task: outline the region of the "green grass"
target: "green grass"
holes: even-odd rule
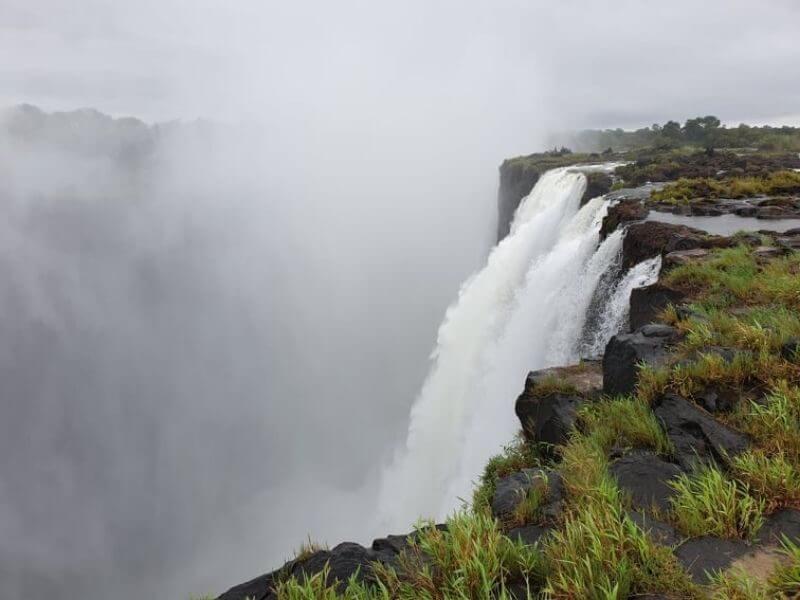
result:
[[[785,561],[776,568],[769,581],[772,592],[779,598],[794,599],[800,597],[800,547],[789,540],[784,538],[781,550],[784,556]]]
[[[591,599],[626,598],[632,593],[678,592],[685,597],[694,597],[694,588],[668,548],[657,545],[631,520],[625,511],[624,501],[613,479],[608,472],[604,441],[593,431],[588,434],[575,433],[562,452],[562,470],[568,494],[568,502],[563,527],[553,535],[544,548],[546,572],[545,592],[551,598],[584,598]]]
[[[754,496],[761,498],[765,501],[767,510],[772,511],[780,507],[787,506],[800,507],[800,471],[797,467],[796,461],[789,460],[783,451],[772,455],[761,449],[756,449],[745,452],[731,460],[731,469],[737,478],[748,486]]]
[[[762,581],[752,576],[740,569],[734,569],[729,571],[715,573],[712,579],[712,583],[711,600],[769,600],[767,585]]]
[[[602,449],[607,453],[616,444],[624,447],[652,449],[663,455],[670,455],[673,450],[671,443],[647,404],[637,398],[620,397],[583,405],[578,411],[578,420],[581,428],[586,431],[590,431]]]
[[[676,490],[676,495],[671,498],[672,514],[675,523],[682,532],[689,536],[712,535],[722,537],[751,539],[763,525],[764,502],[757,500],[750,495],[747,488],[735,481],[727,478],[718,468],[713,466],[701,468],[691,475],[682,475],[669,484]]]
[[[751,402],[741,405],[732,417],[733,422],[740,428],[754,438],[762,449],[770,455],[782,454],[796,466],[800,461],[800,390],[796,386],[790,385],[784,380],[780,380],[775,385],[772,392],[759,402]]]
[[[541,584],[541,553],[537,547],[514,541],[503,535],[495,519],[482,512],[461,512],[448,519],[446,531],[432,527],[425,527],[401,560],[398,570],[389,569],[377,570],[378,577],[392,598],[406,599],[427,598],[434,600],[447,600],[453,598],[506,598],[508,585],[515,583],[526,585],[533,591]]]
[[[532,397],[543,397],[555,394],[571,395],[575,395],[579,393],[575,385],[562,378],[552,375],[548,375],[537,381],[531,392]]]
[[[651,200],[672,203],[684,203],[697,198],[744,198],[765,195],[775,196],[780,195],[795,194],[800,192],[800,173],[792,171],[776,171],[761,177],[739,177],[720,180],[708,178],[679,179],[676,183],[670,184],[651,194]]]

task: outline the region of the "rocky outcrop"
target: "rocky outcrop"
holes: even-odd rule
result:
[[[685,298],[684,292],[670,288],[658,282],[649,286],[632,289],[630,300],[629,326],[631,330],[635,330],[654,321],[659,314],[670,305],[678,306]]]
[[[588,398],[599,393],[602,385],[602,373],[599,362],[588,361],[578,365],[542,370],[529,373],[523,393],[518,397],[515,406],[516,414],[523,426],[523,431],[529,441],[549,445],[564,444],[575,420],[575,413],[578,406]]]
[[[623,243],[623,268],[627,269],[647,259],[677,251],[704,248],[725,247],[731,245],[731,241],[727,238],[716,236],[711,236],[700,230],[681,225],[671,224],[654,221],[639,222],[629,226]]]
[[[710,536],[704,536],[685,541],[674,552],[678,560],[688,572],[694,581],[701,584],[708,583],[708,578],[713,572],[726,569],[735,561],[752,551],[751,546],[741,540],[726,539]]]
[[[587,185],[581,201],[581,205],[594,198],[607,194],[610,190],[613,183],[613,179],[608,173],[602,172],[591,172],[586,174],[587,181]]]
[[[603,370],[603,392],[609,395],[623,395],[633,392],[638,378],[639,364],[644,363],[655,367],[664,363],[668,356],[669,347],[679,339],[679,333],[676,329],[666,325],[654,324],[648,324],[631,333],[621,334],[612,337],[606,347],[602,362]]]
[[[688,400],[675,394],[666,394],[656,399],[653,405],[654,414],[661,422],[675,449],[675,460],[685,469],[691,469],[701,462],[712,460],[723,463],[747,449],[749,442],[746,436],[726,426]]]
[[[603,220],[600,231],[600,239],[604,239],[611,233],[621,226],[630,223],[643,220],[647,217],[649,210],[640,200],[627,198],[621,200],[616,204],[609,208],[607,214]]]
[[[538,494],[540,498],[538,525],[552,523],[559,519],[562,510],[564,498],[564,488],[562,479],[559,473],[555,471],[542,469],[526,469],[500,479],[497,483],[491,505],[493,515],[502,522],[506,523],[515,521],[515,513],[519,505],[531,494]]]
[[[634,451],[611,463],[610,472],[615,478],[620,488],[629,495],[633,508],[648,510],[654,507],[665,513],[670,509],[669,499],[675,494],[675,490],[668,483],[682,473],[682,469],[675,464],[667,462],[653,452],[647,451]]]
[[[500,167],[500,183],[498,192],[497,207],[498,212],[497,241],[502,240],[509,232],[514,213],[522,200],[531,190],[538,180],[542,173],[539,169],[525,168],[523,164],[515,163],[504,164]]]

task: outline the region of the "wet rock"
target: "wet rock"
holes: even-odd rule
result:
[[[676,529],[668,523],[655,519],[643,512],[634,510],[627,513],[631,519],[638,527],[652,538],[658,544],[670,546],[675,544],[679,541],[680,537]]]
[[[626,199],[619,202],[619,203],[609,208],[606,216],[603,220],[600,232],[601,239],[605,239],[611,233],[621,226],[628,223],[642,220],[647,217],[649,210],[640,200]]]
[[[587,362],[580,365],[530,372],[527,378],[524,391],[516,401],[515,410],[527,439],[533,442],[553,445],[564,443],[574,423],[576,409],[586,398],[599,392],[602,377],[599,362]]]
[[[703,247],[705,232],[682,225],[670,224],[654,221],[639,222],[629,226],[623,243],[623,268],[628,269],[642,261],[662,254],[679,250],[686,250]]]
[[[800,236],[800,228],[792,228],[787,230],[782,234],[785,236]]]
[[[594,395],[602,389],[602,363],[598,360],[584,360],[580,364],[548,368],[530,372],[526,379],[526,393],[537,393],[541,386],[546,385],[555,379],[567,385],[578,394],[587,397]]]
[[[783,249],[773,246],[758,246],[753,250],[753,254],[757,257],[764,258],[771,258],[779,256],[783,254]]]
[[[609,192],[613,183],[612,177],[607,173],[600,171],[590,172],[586,174],[587,184],[584,194],[581,200],[581,205],[596,197],[604,195]]]
[[[273,590],[276,583],[275,577],[278,571],[272,573],[266,574],[234,587],[219,596],[216,600],[273,600],[277,597]]]
[[[737,405],[741,398],[741,390],[727,387],[710,387],[695,395],[696,402],[706,410],[711,413],[721,412],[726,413],[731,411]]]
[[[544,496],[548,485],[548,475],[543,469],[525,469],[521,471],[500,479],[497,483],[491,506],[493,515],[502,521],[510,520],[520,503],[531,493],[538,491]]]
[[[639,364],[643,362],[653,366],[662,365],[668,358],[668,348],[676,342],[679,336],[677,329],[664,325],[650,324],[641,327],[632,333],[620,334],[612,337],[606,347],[603,359],[603,389],[606,394],[614,395],[631,393],[635,388]]]
[[[630,298],[630,329],[634,330],[652,322],[670,304],[677,305],[684,301],[685,296],[682,292],[675,290],[657,282],[649,286],[633,289]]]
[[[553,528],[537,525],[528,525],[526,526],[512,529],[505,535],[514,541],[520,541],[527,545],[534,545],[540,542]]]
[[[688,540],[675,549],[674,553],[678,560],[686,569],[696,583],[703,584],[709,581],[707,573],[728,568],[734,561],[747,554],[752,548],[742,540],[732,540],[708,536],[704,536]]]
[[[783,536],[787,537],[791,541],[796,544],[800,544],[800,510],[788,508],[777,511],[767,518],[758,535],[761,542],[768,544],[780,544]]]
[[[792,338],[783,344],[782,344],[780,353],[783,358],[789,361],[796,362],[800,357],[800,339],[796,338]]]
[[[513,521],[515,510],[528,494],[538,490],[541,495],[541,502],[539,508],[540,523],[553,522],[559,519],[563,508],[564,498],[564,491],[563,480],[558,472],[541,469],[526,469],[501,479],[497,483],[491,506],[493,515],[503,522]]]
[[[684,265],[705,258],[709,255],[709,251],[702,248],[694,248],[696,249],[674,251],[669,253],[664,256],[664,268]]]
[[[781,237],[777,237],[774,242],[780,247],[791,251],[800,249],[800,236],[785,236]]]
[[[669,499],[674,495],[676,491],[667,483],[682,473],[681,469],[675,464],[667,462],[653,452],[647,451],[634,451],[613,462],[610,466],[610,471],[617,481],[620,488],[630,496],[633,507],[648,510],[654,506],[661,511],[667,511],[670,507]]]
[[[689,401],[674,394],[665,394],[654,401],[654,413],[664,427],[676,450],[676,459],[679,465],[688,471],[700,462],[712,459],[722,462],[742,452],[748,447],[748,437],[726,426]]]
[[[794,212],[778,206],[759,206],[756,210],[755,218],[762,219],[781,219],[794,216]]]

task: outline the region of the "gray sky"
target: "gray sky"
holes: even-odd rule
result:
[[[377,473],[405,434],[409,408],[425,374],[438,323],[465,277],[481,265],[494,238],[497,166],[504,157],[540,149],[546,132],[571,128],[635,126],[711,113],[728,122],[800,122],[799,6],[794,0],[693,2],[351,1],[290,2],[185,0],[0,0],[0,105],[28,102],[53,112],[91,106],[116,116],[133,115],[149,121],[209,117],[235,125],[216,138],[185,136],[161,148],[146,166],[0,137],[0,451],[0,597],[163,598],[216,591],[274,567],[308,536],[329,543],[387,533],[363,530]]]
[[[143,0],[133,3],[92,0],[77,3],[59,0],[2,0],[0,12],[0,102],[29,101],[53,110],[91,105],[113,114],[131,114],[152,119],[256,115],[277,128],[304,129],[321,136],[366,129],[386,141],[422,124],[434,134],[463,129],[493,137],[487,142],[512,152],[524,148],[543,126],[624,126],[715,112],[725,121],[766,121],[800,113],[799,46],[796,41],[800,6],[791,0],[752,1],[596,2],[452,1],[391,3],[347,0],[340,2],[219,2],[207,0]]]

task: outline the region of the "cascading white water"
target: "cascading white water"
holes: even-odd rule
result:
[[[599,230],[608,202],[597,197],[579,209],[579,201],[585,190],[586,177],[576,169],[558,169],[547,172],[518,207],[508,236],[491,252],[485,268],[463,283],[457,302],[449,308],[438,334],[437,346],[432,355],[435,362],[411,411],[407,442],[384,473],[379,501],[381,526],[403,529],[420,517],[443,518],[465,498],[488,457],[511,439],[518,428],[512,406],[528,370],[576,361],[587,310],[603,273],[613,266],[620,252],[622,234],[616,231],[597,248]]]

